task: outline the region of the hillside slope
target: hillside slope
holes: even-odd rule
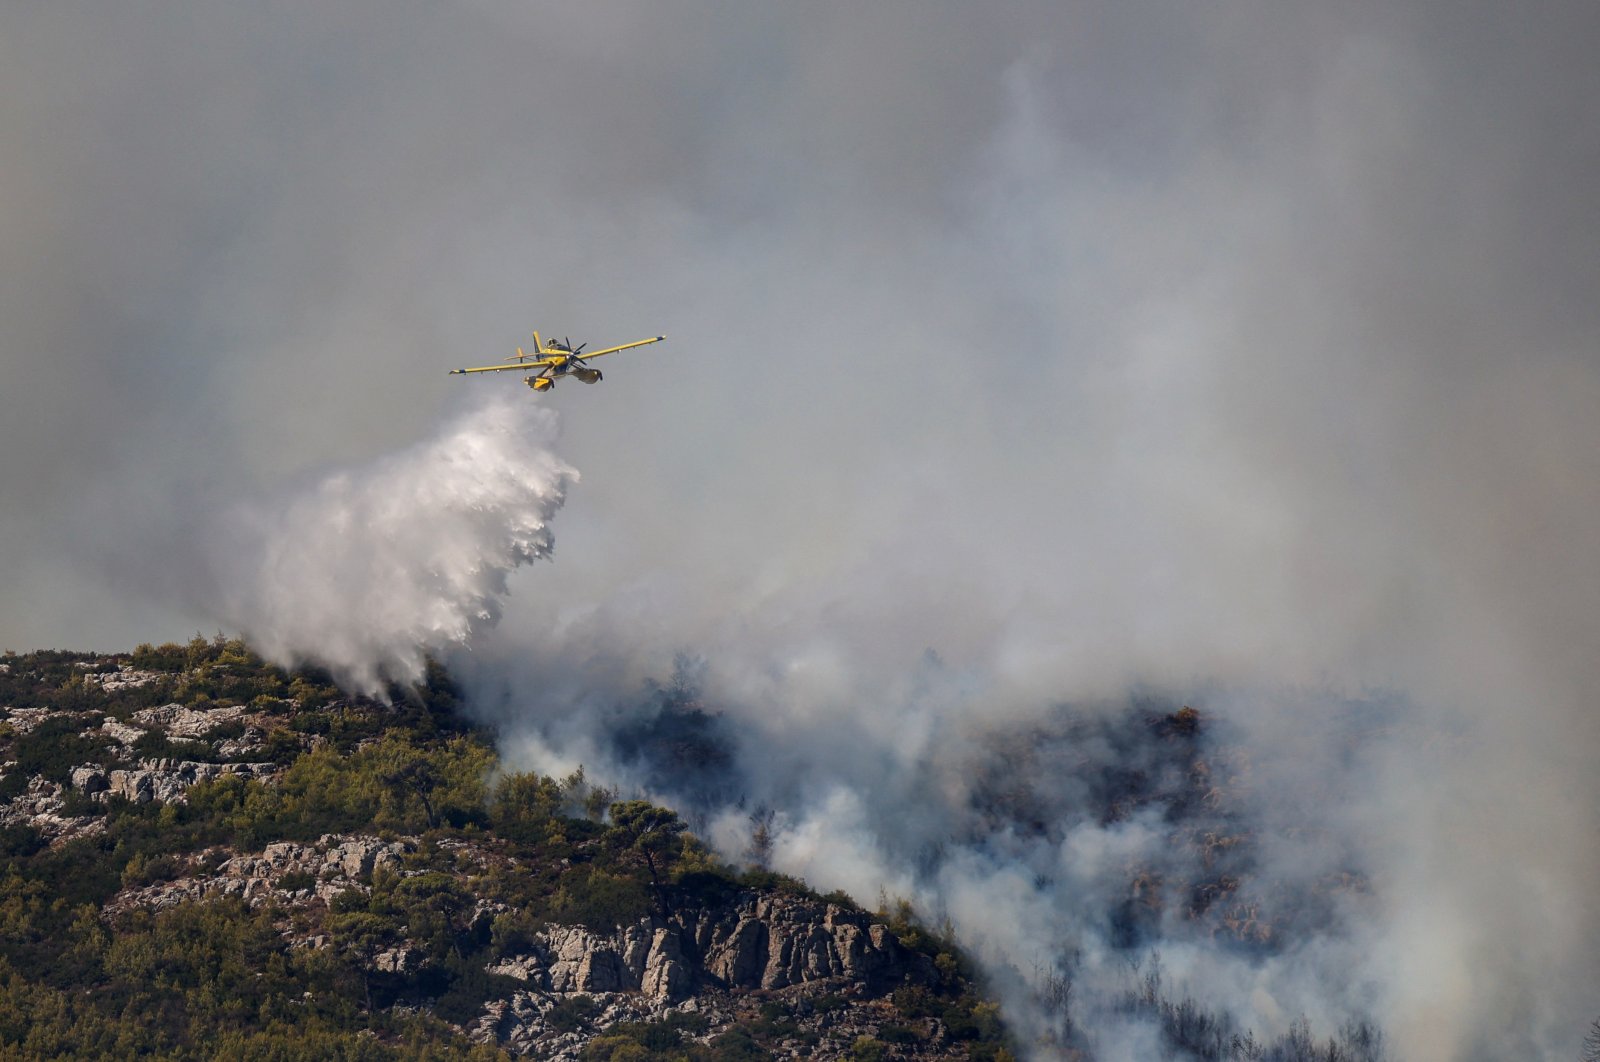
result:
[[[390,703],[345,696],[314,670],[287,674],[221,637],[109,655],[45,651],[0,660],[0,1057],[498,1058],[519,1055],[551,1059],[1010,1058],[997,1007],[977,996],[967,960],[951,945],[918,926],[905,908],[874,915],[840,894],[820,897],[792,878],[721,864],[669,810],[622,798],[576,773],[563,780],[500,771],[490,737],[458,717],[449,677],[435,667],[417,688],[391,691]]]

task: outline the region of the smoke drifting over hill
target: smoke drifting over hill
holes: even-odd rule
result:
[[[451,660],[527,764],[576,766],[684,799],[730,847],[757,803],[777,809],[777,863],[870,900],[880,885],[949,914],[974,944],[1031,977],[1035,941],[1081,947],[1081,977],[1109,986],[1127,957],[1106,918],[1122,866],[1146,861],[1173,879],[1163,798],[1102,823],[1071,773],[1169,748],[1107,738],[1110,758],[1019,755],[1074,747],[1079,717],[1134,720],[1193,704],[1218,725],[1199,737],[1206,762],[1245,748],[1251,769],[1219,829],[1251,832],[1249,875],[1306,897],[1339,896],[1278,950],[1241,954],[1160,923],[1165,984],[1210,990],[1261,1033],[1306,1012],[1323,1036],[1347,1013],[1371,1013],[1397,1057],[1421,1061],[1573,1056],[1600,994],[1600,793],[1599,642],[1600,234],[1593,175],[1600,170],[1600,8],[1586,0],[1519,8],[1467,2],[901,2],[777,7],[372,3],[175,8],[12,4],[1,34],[0,318],[6,379],[0,389],[0,642],[105,647],[242,623],[271,649],[329,652],[354,675],[412,667],[419,645],[448,645],[497,606],[504,618]],[[665,333],[673,340],[607,372],[605,385],[548,396],[567,415],[561,453],[587,476],[560,511],[561,562],[505,575],[541,544],[561,476],[528,424],[507,427],[530,479],[474,484],[484,511],[447,489],[449,461],[426,446],[389,463],[439,421],[451,366],[508,353],[532,326],[599,343]],[[724,750],[714,778],[645,762],[640,690],[671,675],[678,653],[705,661],[687,684],[717,717],[695,748]],[[145,545],[245,497],[289,499],[199,555],[142,579]],[[327,628],[276,590],[279,580],[358,617],[380,635]],[[969,788],[1010,768],[1018,774],[1019,819],[985,817],[1003,787]],[[282,486],[329,465],[369,471],[302,494]],[[389,587],[369,525],[399,543],[382,563],[432,573]],[[317,513],[329,502],[365,514],[346,534]],[[1366,885],[1329,894],[1324,874],[1348,870]],[[245,588],[244,599],[217,599],[215,571]],[[310,574],[274,568],[274,540]]]
[[[1256,1057],[1247,1053],[1189,1054],[1178,1044],[1287,1043],[1304,1017],[1317,1044],[1339,1038],[1345,1049],[1386,1035],[1391,1052],[1330,1056],[1356,1059],[1417,1057],[1406,1036],[1408,986],[1395,976],[1400,938],[1408,948],[1451,946],[1456,926],[1420,936],[1396,936],[1390,847],[1419,825],[1394,798],[1386,757],[1402,755],[1429,773],[1454,759],[1427,751],[1432,737],[1395,698],[1351,700],[1329,692],[1284,691],[1269,699],[1220,688],[1194,690],[1206,710],[1197,716],[1158,692],[1086,704],[1048,703],[996,712],[1007,701],[990,677],[956,673],[931,656],[909,671],[898,697],[879,691],[828,703],[778,682],[749,700],[728,700],[737,685],[717,663],[680,661],[679,676],[645,693],[607,695],[576,646],[577,667],[533,649],[534,661],[513,662],[482,653],[456,662],[471,677],[475,708],[504,727],[506,751],[516,760],[550,772],[585,764],[591,776],[677,806],[731,858],[748,858],[756,824],[770,825],[771,866],[866,899],[904,897],[933,925],[947,924],[976,955],[1037,1058],[1072,1046],[1097,1059]],[[1256,712],[1289,716],[1297,733],[1269,736]]]

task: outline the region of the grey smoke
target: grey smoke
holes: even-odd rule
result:
[[[483,688],[513,686],[531,760],[595,762],[603,710],[663,676],[680,649],[710,661],[708,695],[751,718],[753,772],[786,748],[845,749],[835,786],[820,781],[792,805],[791,846],[835,821],[864,855],[832,871],[814,864],[821,886],[908,881],[868,828],[845,832],[852,801],[914,807],[918,764],[1054,705],[1115,700],[1142,681],[1181,695],[1199,681],[1231,689],[1400,689],[1415,707],[1361,765],[1362,786],[1313,770],[1351,800],[1326,801],[1329,834],[1358,849],[1378,907],[1347,973],[1376,978],[1391,1044],[1406,1059],[1570,1056],[1594,1015],[1595,642],[1600,573],[1590,545],[1600,519],[1600,13],[1579,0],[1514,11],[1478,3],[837,4],[745,12],[629,3],[581,9],[429,5],[180,9],[59,4],[0,13],[0,642],[120,648],[232,621],[204,598],[198,566],[150,587],[137,558],[166,523],[190,525],[240,499],[278,496],[319,469],[363,466],[430,433],[456,384],[442,369],[507,353],[533,326],[603,343],[664,333],[673,338],[608,372],[604,385],[551,396],[567,415],[562,452],[587,478],[562,511],[560,562],[512,578],[497,632],[473,643],[483,663],[522,658]],[[1317,726],[1318,698],[1242,695],[1216,707],[1247,733],[1261,763],[1336,763]],[[916,676],[932,646],[952,676],[931,685]]]

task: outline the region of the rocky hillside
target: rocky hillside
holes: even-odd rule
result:
[[[344,696],[317,672],[288,673],[264,664],[237,641],[197,639],[187,645],[142,646],[132,654],[9,653],[0,662],[0,1049],[3,1057],[534,1058],[564,1059],[1009,1058],[998,1008],[976,995],[967,962],[951,945],[918,926],[906,908],[875,914],[757,867],[728,867],[691,836],[675,813],[594,786],[579,772],[563,780],[500,771],[491,739],[458,716],[449,678],[435,668],[417,688],[392,690],[388,703]]]

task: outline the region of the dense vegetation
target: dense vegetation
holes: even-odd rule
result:
[[[347,696],[315,668],[289,672],[262,662],[241,643],[218,636],[109,656],[50,651],[0,657],[0,704],[12,710],[0,729],[0,801],[18,798],[38,779],[68,784],[76,767],[126,768],[153,759],[278,765],[275,781],[227,774],[189,786],[182,801],[136,803],[113,793],[94,799],[66,784],[59,815],[88,825],[54,837],[14,818],[0,829],[0,1058],[497,1058],[502,1051],[468,1041],[461,1027],[521,984],[484,969],[522,950],[546,924],[579,924],[603,930],[684,907],[716,904],[750,888],[808,893],[803,884],[757,868],[742,871],[718,862],[670,810],[627,800],[576,773],[563,779],[500,771],[491,737],[456,714],[458,691],[436,665],[411,689],[392,689],[387,702]],[[114,896],[197,873],[279,841],[311,842],[331,833],[409,839],[399,867],[380,866],[321,905],[252,905],[234,897],[107,910]],[[748,1020],[703,1044],[704,1020],[685,1013],[664,1021],[614,1024],[588,1042],[586,1059],[722,1059],[766,1058],[779,1038],[795,1035],[795,1008],[838,1005],[823,999],[754,1003]],[[972,995],[970,970],[951,944],[919,928],[904,909],[889,913],[905,943],[930,955],[940,982],[883,1002],[905,1018],[938,1015],[971,1058],[1006,1055],[997,1011]],[[176,702],[194,709],[245,705],[255,728],[229,721],[195,738],[175,738],[152,729],[126,744],[109,735],[105,720],[130,725],[141,711]],[[894,1039],[915,1034],[894,1023],[851,1046],[857,1059],[891,1057]],[[551,1020],[584,1029],[594,1016],[586,997],[573,997]],[[380,969],[375,957],[402,944],[424,954],[404,969]],[[149,674],[140,686],[104,681],[130,668]],[[320,883],[310,874],[277,887],[313,890]]]

